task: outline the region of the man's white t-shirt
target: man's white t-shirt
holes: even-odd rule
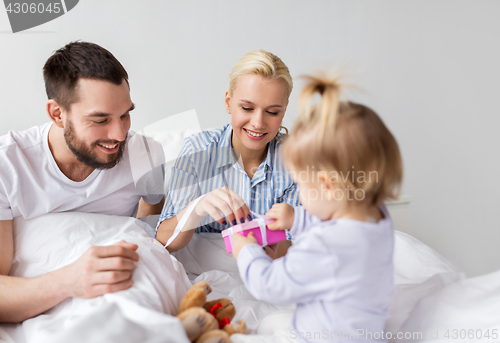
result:
[[[146,203],[157,204],[163,198],[164,173],[162,164],[156,168],[152,168],[138,181],[134,182],[133,166],[130,162],[131,141],[142,142],[142,136],[133,132],[129,132],[128,142],[121,161],[114,168],[103,170],[95,169],[84,181],[78,182],[73,181],[65,176],[58,167],[49,148],[48,141],[48,133],[52,123],[49,123],[20,132],[12,131],[5,135],[0,137],[0,220],[9,220],[21,216],[26,219],[32,218],[48,213],[72,211],[127,216],[134,216],[137,211],[139,201],[143,196]],[[161,149],[147,149],[147,153],[159,153]],[[162,156],[156,156],[152,159],[157,161]]]

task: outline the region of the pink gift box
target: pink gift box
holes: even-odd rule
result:
[[[233,242],[232,234],[237,233],[246,236],[251,232],[253,232],[258,244],[262,246],[267,245],[273,244],[287,239],[286,234],[284,230],[279,230],[273,231],[268,229],[266,225],[275,221],[275,219],[257,219],[234,226],[221,232],[224,239],[225,244],[227,252],[230,253],[232,252],[232,240]],[[265,236],[263,241],[263,232]]]

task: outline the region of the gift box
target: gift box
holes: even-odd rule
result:
[[[224,239],[225,244],[227,252],[231,254],[234,239],[233,238],[233,234],[236,233],[246,236],[252,231],[259,245],[264,246],[276,243],[280,241],[286,240],[286,234],[284,230],[279,230],[273,231],[268,229],[266,225],[275,221],[275,219],[269,219],[260,218],[231,227],[221,232]]]

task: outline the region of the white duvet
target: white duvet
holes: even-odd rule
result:
[[[69,299],[41,315],[25,321],[18,325],[1,325],[0,330],[0,340],[8,342],[150,342],[188,342],[182,326],[178,320],[169,314],[175,314],[180,299],[191,285],[181,264],[168,254],[161,244],[148,236],[143,229],[144,223],[136,219],[96,214],[74,213],[46,214],[32,220],[14,219],[15,256],[10,275],[26,277],[33,277],[57,269],[74,261],[84,253],[90,246],[114,244],[122,239],[140,246],[137,251],[140,257],[133,274],[134,285],[131,289],[86,300],[77,298]]]
[[[260,321],[270,313],[285,308],[257,301],[247,292],[240,279],[232,255],[226,253],[221,236],[212,234],[196,235],[187,247],[173,257],[156,241],[144,232],[152,230],[147,224],[132,218],[80,213],[47,214],[27,221],[20,219],[14,220],[15,244],[15,258],[10,275],[30,277],[45,273],[73,262],[91,246],[113,244],[123,239],[139,245],[138,253],[140,257],[133,275],[134,285],[131,289],[87,300],[69,299],[43,314],[16,325],[0,325],[0,342],[187,342],[182,326],[174,316],[177,305],[192,282],[206,280],[212,285],[213,291],[209,298],[227,297],[232,299],[237,309],[236,319],[243,318],[247,323],[251,333],[255,332]],[[460,271],[432,249],[409,235],[396,231],[394,262],[396,290],[385,332],[391,332],[391,342],[423,341],[428,342],[446,342],[446,330],[457,330],[458,338],[452,341],[460,341],[460,330],[476,330],[474,339],[466,338],[464,342],[478,341],[479,330],[490,330],[490,343],[492,330],[500,327],[500,313],[497,304],[500,299],[500,272],[466,280]],[[413,339],[405,339],[404,334],[412,335]],[[449,331],[449,336],[453,337],[453,331]]]

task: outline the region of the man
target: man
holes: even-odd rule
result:
[[[111,246],[92,247],[74,263],[53,272],[33,278],[21,278],[8,276],[13,258],[13,218],[21,216],[27,219],[48,213],[74,211],[129,216],[136,216],[141,199],[140,213],[144,215],[161,212],[163,195],[150,194],[144,190],[138,190],[134,183],[127,146],[128,134],[131,125],[130,112],[135,108],[130,96],[127,72],[120,63],[110,52],[95,44],[74,41],[54,53],[47,61],[43,70],[48,100],[46,104],[46,110],[52,122],[20,132],[10,132],[0,138],[0,322],[19,322],[46,311],[69,297],[89,298],[126,289],[132,287],[131,272],[139,258],[136,252],[137,245],[121,242]],[[157,170],[146,175],[146,184],[163,184],[163,174]]]

